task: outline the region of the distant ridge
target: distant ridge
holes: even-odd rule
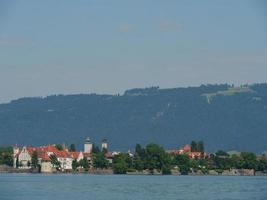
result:
[[[4,104],[0,104],[0,145],[11,145],[16,143],[21,144],[38,145],[64,142],[68,144],[75,143],[81,147],[84,139],[89,136],[98,144],[103,138],[107,138],[112,149],[127,150],[134,147],[136,143],[145,144],[151,142],[156,142],[168,148],[175,148],[187,143],[194,139],[204,141],[208,150],[213,151],[218,149],[261,152],[267,150],[267,83],[236,87],[227,84],[213,85],[202,85],[198,87],[163,89],[156,87],[128,90],[122,95],[99,95],[95,94],[67,95],[56,95],[43,98],[23,98]]]

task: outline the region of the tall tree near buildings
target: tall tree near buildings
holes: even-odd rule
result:
[[[55,147],[59,150],[63,150],[63,145],[59,144],[58,145],[57,143]]]
[[[106,160],[104,152],[100,152],[98,153],[94,153],[93,156],[93,166],[96,168],[101,168],[101,169],[109,167],[108,166],[108,161]]]
[[[60,162],[58,161],[56,156],[52,154],[53,155],[50,155],[51,164],[52,164],[54,168],[55,166],[57,170],[59,170],[61,166]]]
[[[37,168],[38,166],[38,155],[37,151],[33,151],[31,162],[32,169],[33,168]]]
[[[69,148],[70,153],[71,152],[75,152],[76,150],[75,144],[71,144]]]
[[[100,149],[97,145],[93,144],[92,147],[92,153],[99,153],[100,151]]]
[[[109,151],[105,148],[103,148],[102,151],[102,152],[104,155]]]
[[[75,171],[79,166],[79,162],[78,164],[77,159],[74,159],[72,162],[72,169]]]
[[[89,163],[87,159],[86,158],[82,158],[84,159],[80,160],[80,166],[81,166],[86,170],[84,171],[88,171],[89,167]]]
[[[192,141],[191,144],[191,152],[196,152],[198,148],[197,142],[196,141]]]
[[[174,164],[178,166],[180,171],[182,175],[187,175],[190,170],[191,165],[190,164],[190,159],[188,155],[186,154],[179,154],[181,155],[176,155],[174,159]]]
[[[204,155],[203,156],[204,152],[204,145],[203,141],[199,141],[198,144],[198,150],[197,148],[198,152],[201,152],[202,154],[202,158]]]
[[[132,166],[132,160],[130,156],[128,155],[130,154],[124,153],[120,153],[119,155],[115,156],[113,165],[114,173],[117,174],[125,174],[129,168],[130,169]]]
[[[16,168],[19,168],[19,160],[17,156],[16,159]]]

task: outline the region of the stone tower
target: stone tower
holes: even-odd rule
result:
[[[92,153],[93,146],[92,142],[91,142],[89,137],[87,138],[86,138],[84,146],[84,152],[87,153]]]
[[[102,142],[101,146],[101,150],[106,149],[107,151],[108,147],[107,139],[103,139]]]

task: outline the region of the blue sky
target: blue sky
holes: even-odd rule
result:
[[[44,1],[32,0],[0,0],[0,102],[4,102],[21,97],[30,96],[44,96],[54,94],[92,93],[123,93],[125,89],[140,87],[160,86],[161,88],[193,86],[208,83],[232,83],[237,84],[261,82],[267,82],[267,4],[262,0],[247,1],[243,0],[208,1],[186,0],[182,1],[174,0],[85,0],[48,0]]]

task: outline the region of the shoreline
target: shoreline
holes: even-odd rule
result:
[[[213,175],[209,174],[203,175],[173,175],[171,174],[165,175],[149,174],[151,175],[143,174],[103,174],[85,173],[36,173],[18,172],[0,172],[0,175],[5,174],[20,174],[31,175],[29,174],[38,175],[76,175],[87,175],[104,176],[160,176],[164,177],[165,176],[182,177],[267,177],[267,173],[266,175]]]
[[[131,176],[192,176],[190,177],[199,176],[253,176],[267,176],[267,172],[263,171],[257,171],[253,173],[248,174],[244,173],[234,174],[228,173],[216,174],[212,173],[206,174],[195,173],[183,174],[168,174],[154,173],[132,172],[128,172],[124,174],[116,174],[111,170],[98,170],[75,172],[59,172],[45,173],[41,173],[37,171],[27,170],[0,170],[0,174],[31,174],[50,175],[64,175],[68,174],[75,175],[110,175]]]
[[[170,173],[166,174],[163,174],[162,171],[154,169],[155,170],[148,170],[148,169],[140,171],[130,170],[132,171],[127,171],[121,174],[122,175],[129,175],[152,176],[163,176],[167,175],[176,176],[267,176],[267,170],[260,171],[256,171],[253,169],[238,169],[232,168],[234,169],[221,170],[223,169],[213,169],[207,170],[204,172],[200,170],[194,170],[192,169],[186,174],[181,173],[178,169],[171,169]],[[14,168],[10,166],[6,165],[0,165],[0,174],[5,173],[12,173],[39,174],[81,174],[104,175],[116,175],[120,173],[114,173],[114,170],[111,168],[103,168],[105,169],[97,168],[90,168],[86,170],[85,170],[81,168],[76,170],[77,171],[70,170],[58,171],[54,169],[50,172],[41,172],[40,169],[29,168],[29,169],[18,168]]]

